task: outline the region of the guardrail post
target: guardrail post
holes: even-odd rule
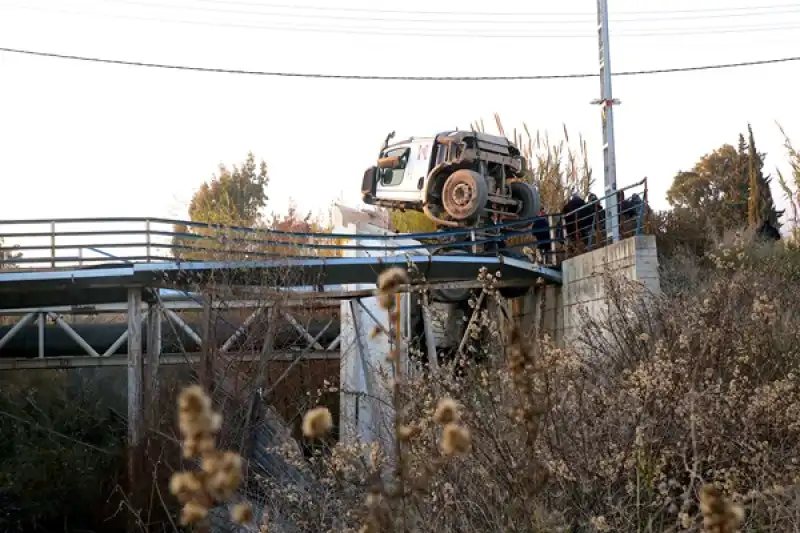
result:
[[[146,219],[145,223],[146,227],[145,231],[146,235],[146,258],[147,256],[146,262],[151,264],[151,223],[150,219]]]
[[[558,251],[557,242],[559,237],[558,228],[560,221],[560,217],[556,215],[547,215],[549,231],[551,255],[551,262],[546,261],[546,263],[554,265],[558,264]]]
[[[50,221],[51,253],[51,268],[55,268],[56,264],[56,240],[55,221]]]

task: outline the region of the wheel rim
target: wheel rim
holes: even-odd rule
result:
[[[452,198],[455,204],[462,209],[469,206],[470,202],[473,197],[473,189],[468,185],[464,183],[459,183],[453,190]]]
[[[482,207],[482,203],[485,201],[480,190],[480,184],[475,181],[482,178],[469,171],[458,171],[446,179],[442,192],[443,207],[450,216],[457,220],[465,220],[475,217]]]

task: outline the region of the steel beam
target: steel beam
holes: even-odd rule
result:
[[[122,367],[127,366],[127,355],[114,355],[107,357],[77,356],[61,356],[41,358],[15,359],[0,359],[0,371],[83,368],[108,367]],[[175,353],[163,354],[159,360],[159,366],[169,366],[199,363],[201,353],[193,352],[185,354]],[[312,351],[303,356],[302,359],[309,360],[340,360],[340,351]],[[301,352],[282,351],[269,356],[268,361],[289,362],[297,360]],[[233,357],[242,362],[250,362],[262,360],[260,354],[256,352],[226,354],[229,359]]]
[[[21,329],[29,324],[36,316],[36,312],[28,312],[0,339],[0,349],[12,339]]]
[[[94,357],[100,357],[97,351],[92,347],[68,324],[57,314],[51,312],[47,314],[55,321],[55,323],[59,326],[66,332],[68,336],[74,340],[79,345],[90,355]]]

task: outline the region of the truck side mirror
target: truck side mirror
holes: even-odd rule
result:
[[[377,167],[368,167],[363,176],[361,193],[363,199],[366,203],[370,203],[369,199],[373,198],[376,192],[377,180]]]
[[[399,157],[395,156],[390,157],[385,157],[378,159],[377,163],[377,167],[381,169],[394,169],[398,167],[400,162]]]

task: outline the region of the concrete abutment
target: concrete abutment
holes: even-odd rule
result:
[[[536,287],[517,304],[517,314],[522,331],[527,334],[535,333],[537,328],[548,335],[560,346],[565,346],[579,334],[583,311],[598,319],[608,311],[608,298],[606,282],[606,275],[641,283],[647,291],[653,294],[660,294],[659,268],[655,236],[644,235],[631,237],[605,247],[565,260],[562,265],[562,286],[542,285]]]

